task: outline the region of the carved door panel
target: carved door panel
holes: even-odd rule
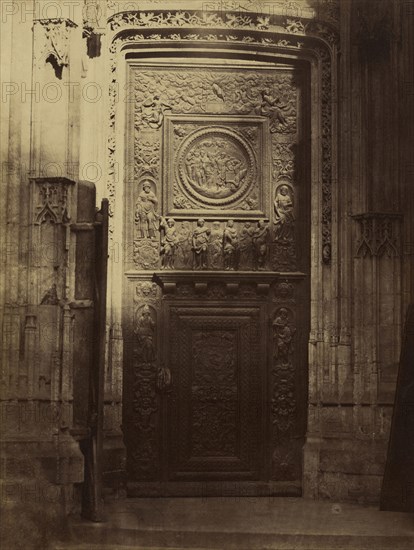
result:
[[[125,197],[125,241],[133,244],[125,259],[124,312],[124,413],[123,424],[127,454],[128,486],[130,494],[227,494],[226,490],[242,494],[301,494],[301,452],[305,434],[307,402],[307,350],[309,307],[308,281],[309,245],[309,166],[308,75],[304,67],[289,67],[263,63],[203,64],[189,59],[184,63],[147,65],[135,61],[129,65],[129,77],[134,100],[129,107],[130,145]]]
[[[167,319],[170,329],[170,362],[173,382],[169,405],[168,480],[241,479],[259,479],[263,465],[261,460],[264,437],[263,391],[266,372],[264,354],[259,343],[259,333],[264,324],[259,307],[226,307],[177,305],[169,307]]]

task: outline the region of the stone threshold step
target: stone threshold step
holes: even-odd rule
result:
[[[108,528],[96,525],[87,526],[83,525],[75,529],[77,542],[88,548],[88,544],[98,545],[104,549],[114,547],[129,548],[144,548],[150,550],[161,548],[189,550],[195,549],[200,550],[206,549],[213,550],[301,550],[373,550],[412,550],[414,546],[414,536],[332,535],[314,535],[310,534],[302,535],[271,533],[214,532],[188,531],[121,529]]]

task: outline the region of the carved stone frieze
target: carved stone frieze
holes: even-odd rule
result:
[[[233,11],[229,10],[215,11],[183,11],[171,12],[155,11],[151,12],[137,11],[131,11],[114,14],[109,20],[111,31],[118,31],[126,27],[134,27],[138,29],[157,29],[161,30],[172,28],[179,30],[188,28],[195,29],[211,29],[226,30],[259,31],[269,35],[282,29],[291,34],[313,35],[318,36],[319,29],[312,27],[313,21],[306,21],[305,16],[312,17],[309,13],[305,14],[307,9],[315,16],[315,11],[292,2],[291,5],[296,4],[296,8],[284,10],[279,12],[272,7],[272,16],[261,13],[240,13],[240,9]],[[337,41],[337,32],[335,26],[327,25],[324,20],[318,21],[326,35],[328,28]],[[325,16],[329,11],[330,17],[322,17],[331,23],[335,23],[334,10],[328,7],[320,12]],[[333,1],[327,0],[326,4]]]
[[[400,255],[401,251],[400,232],[401,215],[394,213],[378,213],[370,212],[353,216],[358,225],[358,236],[356,246],[356,255],[362,257],[380,257],[385,256],[392,257]]]

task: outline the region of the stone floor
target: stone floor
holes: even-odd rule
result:
[[[177,549],[243,549],[318,550],[339,549],[374,550],[390,549],[414,550],[414,518],[411,514],[381,512],[374,508],[348,504],[309,501],[301,498],[271,498],[228,497],[224,498],[186,498],[128,499],[106,503],[107,521],[98,525],[75,518],[71,521],[77,539],[77,544],[72,546],[58,546],[59,550],[70,548],[79,550],[152,549],[162,548]]]

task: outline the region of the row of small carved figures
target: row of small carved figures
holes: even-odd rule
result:
[[[213,222],[213,230],[207,226],[204,219],[200,218],[192,234],[191,241],[191,248],[193,255],[193,269],[207,269],[209,252],[215,256],[214,265],[218,256],[223,256],[224,269],[233,270],[238,268],[241,251],[246,248],[246,243],[252,245],[254,263],[256,268],[264,268],[268,252],[269,230],[268,223],[264,220],[257,221],[255,229],[250,222],[245,222],[240,238],[233,218],[227,221],[223,231],[218,221]],[[162,268],[174,269],[175,254],[179,241],[179,235],[176,229],[174,219],[161,218],[160,227],[163,231],[161,242],[161,252]]]

